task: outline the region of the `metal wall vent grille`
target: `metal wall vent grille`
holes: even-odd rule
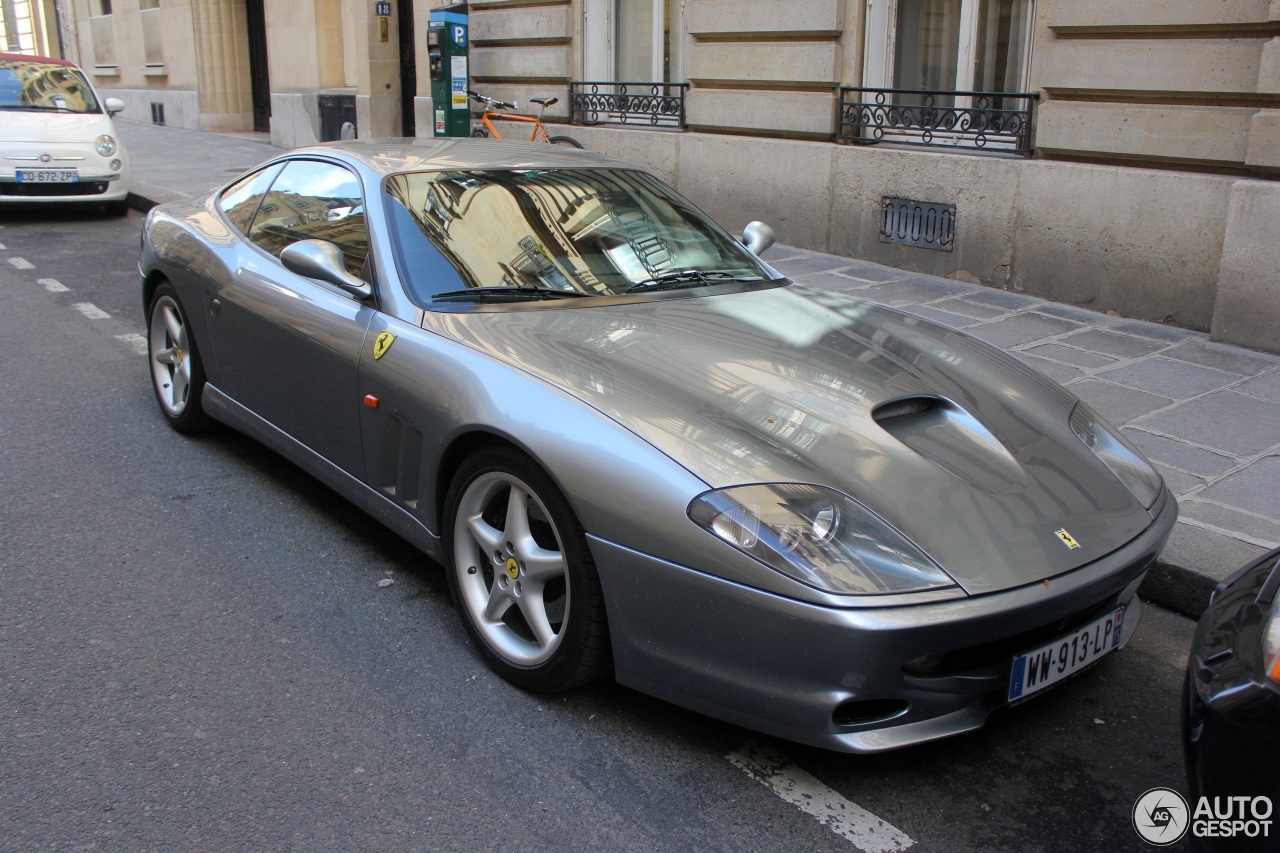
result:
[[[907,199],[882,197],[881,242],[906,245],[947,252],[953,251],[957,207],[953,204],[919,201]]]

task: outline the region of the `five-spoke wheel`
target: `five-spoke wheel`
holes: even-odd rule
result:
[[[169,283],[158,286],[153,295],[149,311],[148,351],[154,390],[162,412],[173,427],[184,432],[192,432],[207,426],[209,420],[199,404],[204,384],[203,368],[187,320],[175,291]]]
[[[599,582],[581,528],[563,496],[543,471],[525,456],[504,447],[479,452],[464,462],[449,491],[447,520],[450,585],[467,629],[489,662],[503,677],[527,689],[551,691],[568,689],[599,677],[610,665],[607,627]]]

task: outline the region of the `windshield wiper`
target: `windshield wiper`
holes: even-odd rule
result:
[[[691,270],[667,273],[637,282],[623,292],[628,293],[710,285],[726,280],[738,281],[751,280],[759,280],[759,276],[745,277],[726,272]]]
[[[466,297],[482,297],[486,295],[523,296],[543,299],[588,297],[594,295],[577,291],[571,291],[545,287],[531,286],[495,286],[470,288],[435,294],[431,296],[433,300],[450,299],[458,299]]]

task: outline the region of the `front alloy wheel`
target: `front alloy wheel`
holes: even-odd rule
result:
[[[567,503],[550,479],[526,457],[511,450],[495,449],[476,454],[464,463],[450,490],[448,528],[450,532],[449,580],[464,623],[491,665],[506,679],[529,690],[564,691],[599,677],[608,668],[608,642],[602,595],[583,533]]]
[[[149,314],[148,350],[154,391],[162,412],[173,427],[182,432],[194,432],[207,426],[208,420],[199,403],[204,384],[203,368],[185,315],[172,286],[166,283],[158,287],[152,299]]]

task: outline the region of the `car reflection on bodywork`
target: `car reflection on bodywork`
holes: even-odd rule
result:
[[[1204,796],[1211,799],[1211,819],[1256,818],[1252,805],[1255,798],[1268,798],[1267,818],[1280,802],[1280,609],[1276,594],[1280,588],[1280,549],[1276,549],[1249,563],[1216,587],[1209,605],[1197,626],[1189,659],[1182,713],[1185,756],[1193,810]],[[1275,850],[1277,823],[1270,823],[1270,832],[1215,838],[1212,834],[1197,840],[1202,849],[1243,850]],[[1249,805],[1242,816],[1230,798],[1243,798]]]
[[[991,710],[1030,698],[1125,645],[1142,610],[1135,591],[1173,526],[1177,507],[1158,474],[1124,438],[1063,388],[976,337],[871,302],[796,286],[758,257],[770,240],[763,225],[748,227],[747,248],[653,175],[593,153],[475,139],[338,143],[287,153],[201,199],[158,207],[147,219],[140,265],[154,389],[164,416],[181,432],[223,422],[273,447],[444,564],[463,625],[483,658],[508,681],[530,690],[563,691],[605,677],[736,724],[836,750],[877,752],[979,728]]]

